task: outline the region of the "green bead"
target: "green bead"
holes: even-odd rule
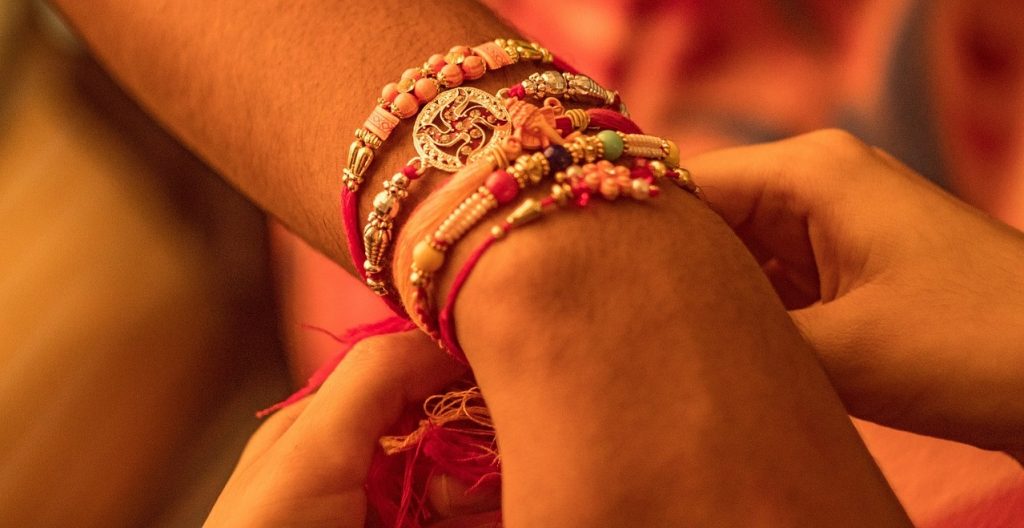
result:
[[[622,138],[615,132],[611,130],[603,130],[597,134],[598,139],[602,142],[604,149],[604,158],[610,161],[615,161],[622,155],[624,147]]]

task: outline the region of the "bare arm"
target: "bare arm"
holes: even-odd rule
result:
[[[469,0],[437,0],[353,2],[310,0],[287,2],[252,2],[236,0],[213,2],[172,2],[149,0],[139,2],[58,0],[54,1],[102,63],[160,121],[236,187],[302,237],[353,272],[344,244],[338,210],[341,170],[352,131],[363,123],[385,83],[396,80],[404,69],[421,64],[428,56],[458,44],[472,45],[515,33],[481,5]],[[380,182],[414,153],[407,134],[395,133],[376,165],[375,177],[363,189],[378,189]],[[491,73],[476,84],[494,90],[522,77],[530,66]],[[364,191],[365,209],[374,192]]]

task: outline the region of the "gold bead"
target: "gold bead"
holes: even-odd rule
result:
[[[668,167],[678,167],[680,158],[680,155],[678,147],[675,142],[671,141],[666,141],[668,146],[666,155],[664,161]]]
[[[650,185],[645,179],[635,179],[631,181],[631,193],[633,198],[641,201],[650,197]]]
[[[665,176],[667,169],[666,165],[661,161],[657,160],[653,160],[648,163],[648,167],[652,172],[653,176],[656,178],[661,178]]]
[[[413,251],[413,262],[418,269],[428,273],[440,269],[444,262],[445,257],[443,253],[432,245],[427,239],[417,244]]]
[[[530,198],[520,204],[507,219],[508,223],[513,225],[517,225],[529,222],[539,217],[543,211],[543,207],[540,201]]]

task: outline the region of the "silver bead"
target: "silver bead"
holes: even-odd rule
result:
[[[400,189],[404,189],[408,187],[410,182],[409,178],[405,174],[401,173],[396,173],[398,174],[393,175],[390,181],[392,185]]]
[[[376,211],[383,216],[390,218],[394,218],[397,214],[399,209],[399,204],[389,192],[383,191],[376,195],[373,201],[373,205]]]

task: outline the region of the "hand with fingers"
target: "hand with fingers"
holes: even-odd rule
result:
[[[887,425],[1020,454],[1024,443],[1024,235],[949,195],[884,152],[864,144],[843,131],[821,131],[775,143],[716,151],[687,160],[686,165],[699,178],[710,201],[760,262],[799,328],[814,348],[850,413]]]
[[[363,527],[367,522],[367,501],[364,486],[378,440],[399,418],[405,406],[419,404],[428,396],[441,391],[464,373],[464,369],[439,350],[428,337],[417,331],[379,336],[362,341],[353,348],[316,394],[278,412],[269,418],[250,440],[236,468],[205,523],[207,527],[264,526],[327,527]],[[493,526],[498,512],[461,515],[456,510],[451,517],[434,526],[453,528]]]

